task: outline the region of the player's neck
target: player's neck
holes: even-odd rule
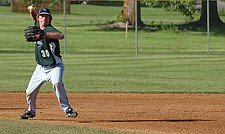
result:
[[[40,29],[43,30],[45,29],[45,26],[40,26]]]

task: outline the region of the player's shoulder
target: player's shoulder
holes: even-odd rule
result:
[[[50,24],[46,26],[44,30],[46,32],[61,32],[55,28],[55,27]]]

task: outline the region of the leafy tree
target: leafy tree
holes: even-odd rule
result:
[[[190,25],[198,27],[202,27],[206,26],[207,18],[207,1],[203,0],[201,2],[201,10],[197,8],[196,7],[196,0],[188,1],[180,1],[172,0],[168,1],[156,0],[142,0],[141,3],[138,4],[138,15],[142,16],[141,15],[140,11],[141,5],[142,4],[146,5],[144,6],[155,7],[162,7],[166,9],[166,10],[177,11],[181,12],[186,16],[190,18],[190,20],[193,20],[194,16],[194,13],[199,12],[201,13],[201,16],[199,20],[195,22],[190,23]],[[209,1],[209,10],[210,14],[209,17],[210,22],[210,26],[214,27],[218,27],[223,26],[225,25],[221,20],[218,13],[217,8],[217,1],[215,0],[213,1]],[[130,10],[126,10],[127,6],[126,3],[134,1],[135,0],[124,0],[124,4],[123,9],[122,11],[128,11]],[[138,18],[139,26],[144,24],[143,23],[141,20],[141,17]],[[129,13],[124,13],[122,12],[124,17],[127,17],[125,16]],[[132,18],[128,18],[130,22],[131,22]],[[134,23],[130,23],[133,24],[135,24]]]
[[[167,1],[151,0],[143,0],[142,4],[143,4],[150,7],[162,7],[166,9],[167,10],[169,10],[175,12],[182,12],[185,16],[190,18],[191,21],[194,17],[195,16],[193,16],[196,11],[198,11],[200,10],[195,7],[196,1]]]
[[[218,27],[225,26],[224,22],[220,19],[218,12],[217,5],[217,1],[210,1],[209,4],[209,20],[210,26],[214,27]],[[199,26],[206,26],[207,18],[207,1],[202,1],[202,5],[201,16],[199,20],[195,22],[192,23],[192,25]]]
[[[197,7],[196,9],[196,1],[160,1],[156,0],[153,2],[154,1],[145,0],[144,3],[149,6],[152,7],[156,5],[164,7],[168,10],[181,12],[186,16],[190,18],[191,21],[194,17],[194,13],[197,11],[201,12],[201,15],[199,20],[195,22],[189,23],[193,26],[198,26],[196,27],[202,26],[206,26],[207,22],[207,2],[206,0],[202,0],[201,3],[201,9],[200,11]],[[217,6],[217,1],[215,0],[213,1],[209,1],[209,16],[210,26],[214,26],[216,27],[220,26],[224,26],[224,24],[221,20],[218,13]]]

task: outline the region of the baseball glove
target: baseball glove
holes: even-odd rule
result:
[[[25,28],[24,33],[26,34],[24,34],[26,41],[31,42],[35,42],[41,40],[44,36],[44,31],[39,28],[36,26],[27,26],[29,27]]]

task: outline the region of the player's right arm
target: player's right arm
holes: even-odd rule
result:
[[[33,4],[29,6],[27,7],[29,8],[27,8],[29,12],[32,19],[36,21],[37,20],[36,16],[37,18],[37,12],[36,14],[34,10],[35,8]]]
[[[45,35],[45,37],[55,39],[61,40],[64,39],[64,34],[60,32],[46,32]]]

